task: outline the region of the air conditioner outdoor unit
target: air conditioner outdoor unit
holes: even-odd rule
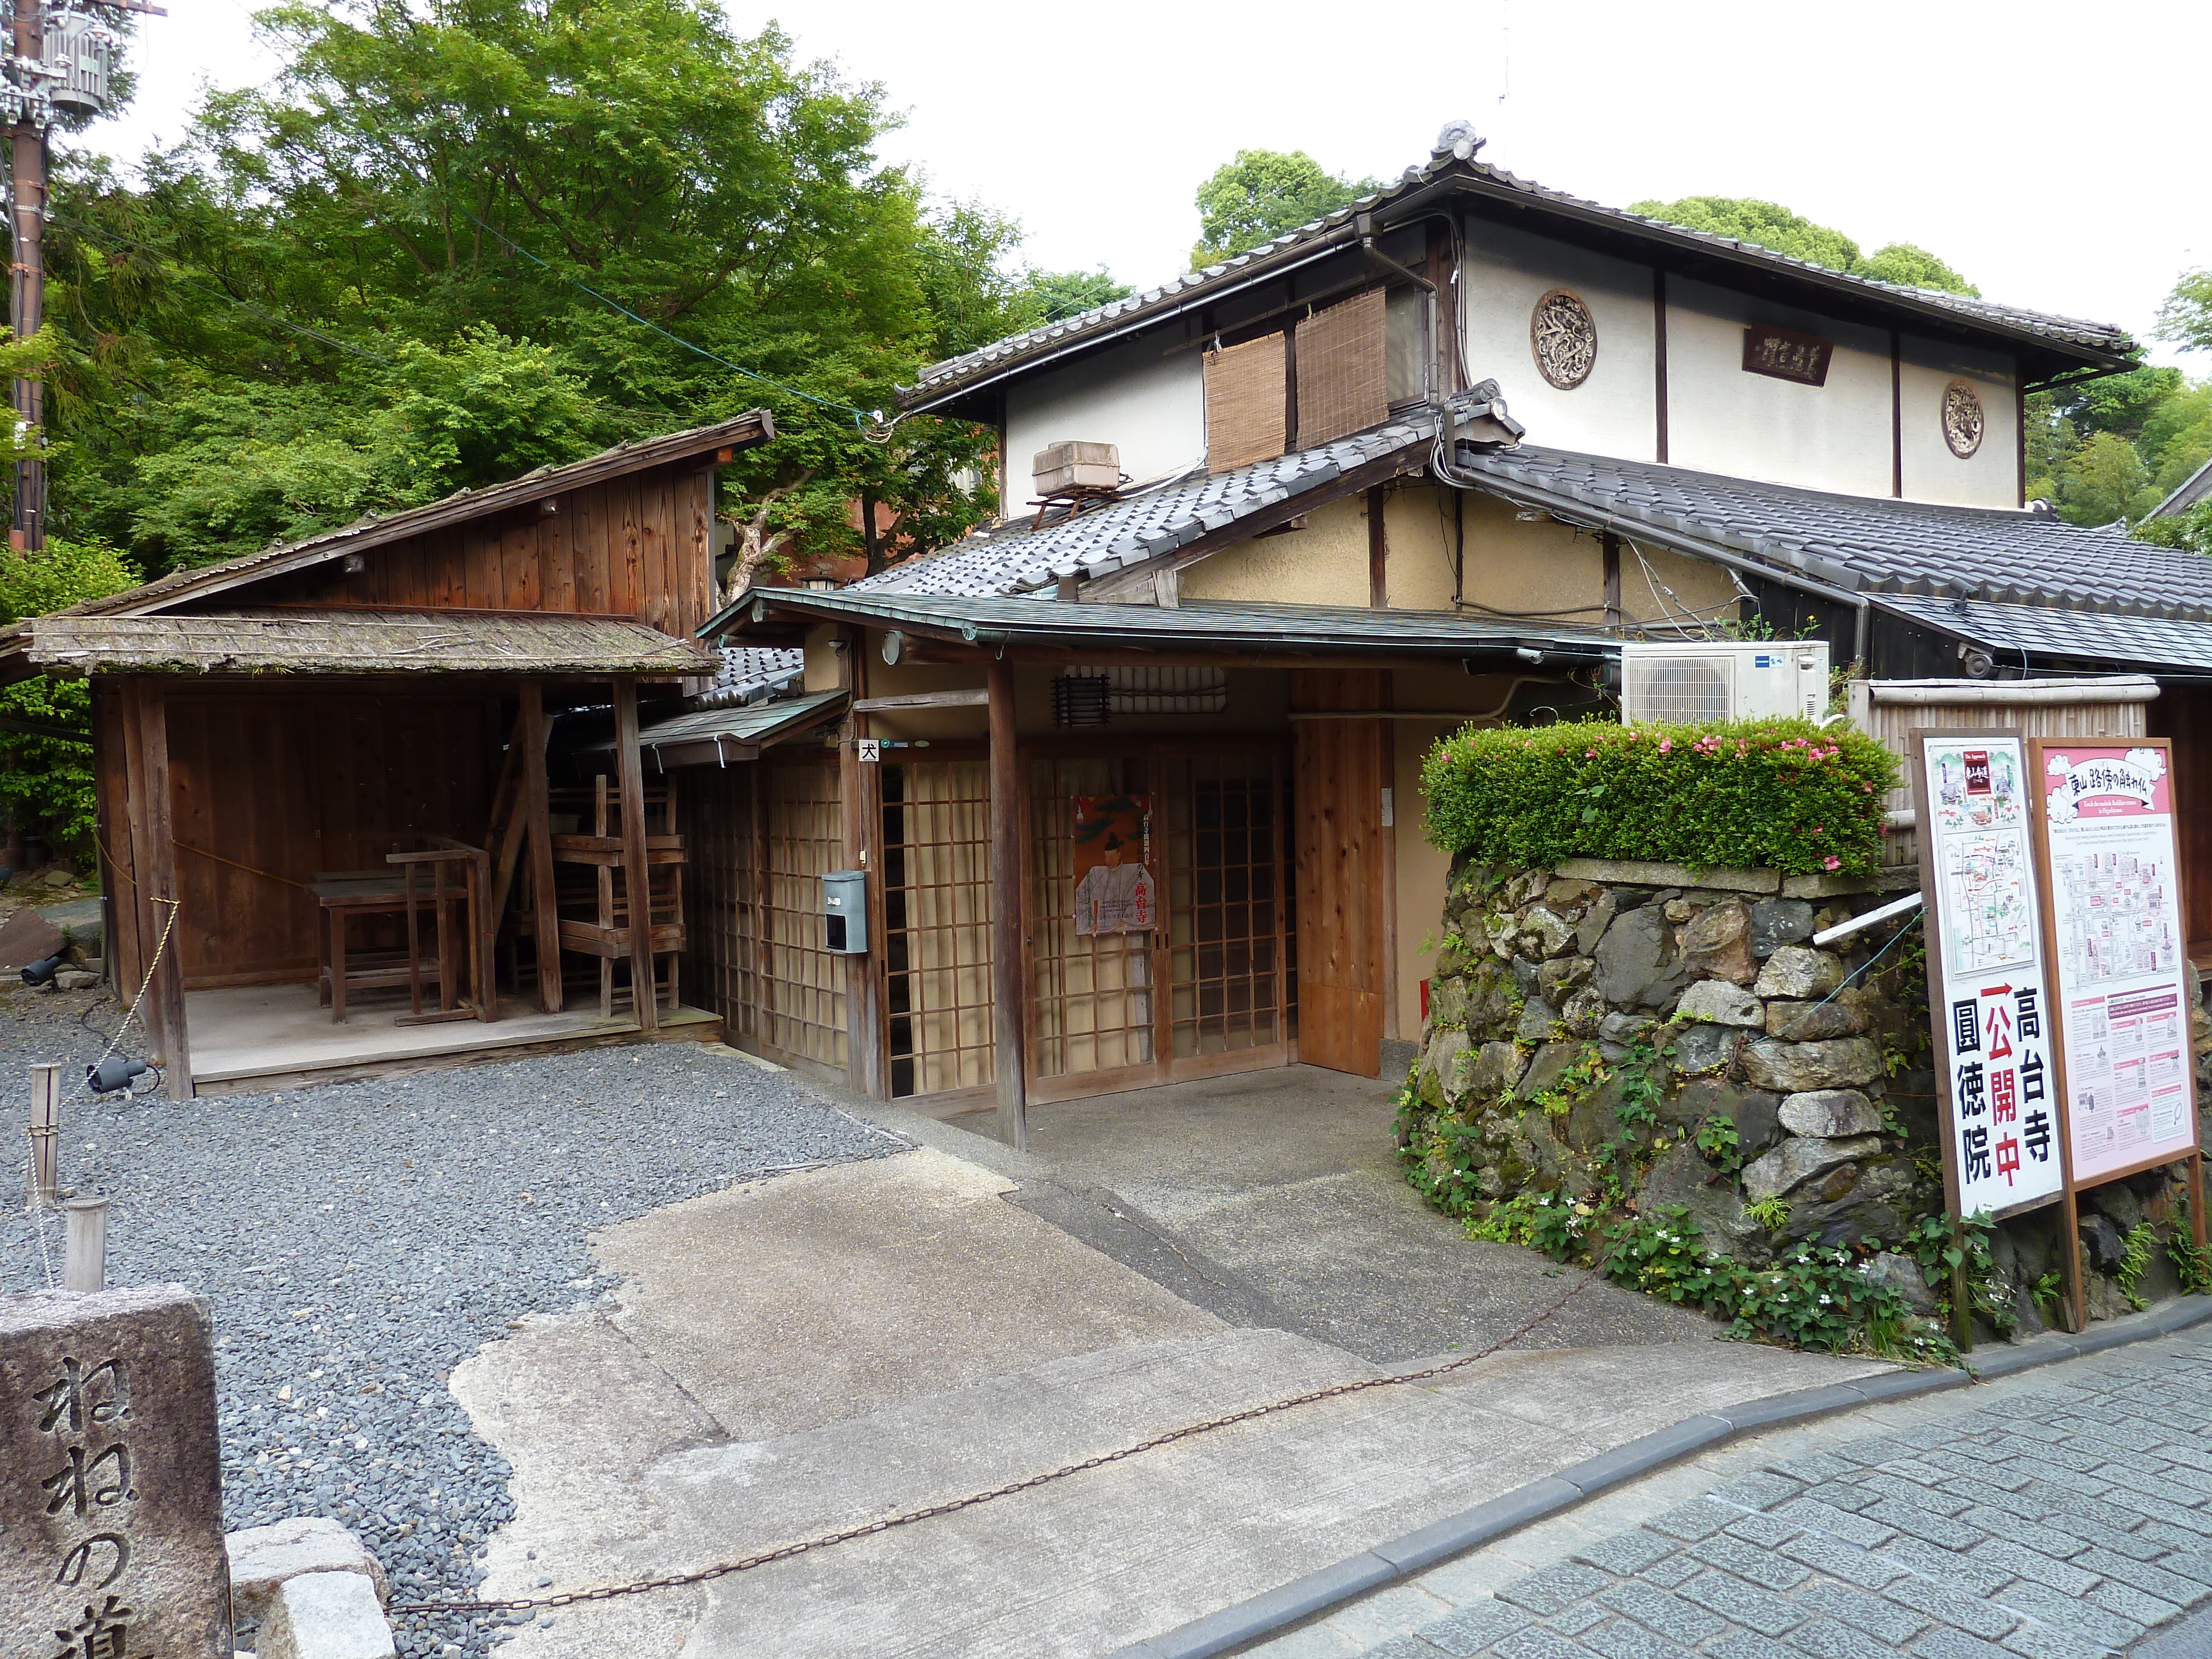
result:
[[[1826,715],[1829,696],[1829,647],[1826,641],[1799,641],[1623,643],[1623,719],[1628,722],[1688,723],[1792,715],[1818,721]]]

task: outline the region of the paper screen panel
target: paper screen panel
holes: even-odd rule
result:
[[[980,761],[886,765],[883,768],[884,953],[892,1094],[902,1097],[990,1085],[994,1079],[994,1030],[993,1019],[989,785],[988,766]]]
[[[1282,828],[1276,766],[1271,756],[1249,758],[1206,756],[1172,761],[1168,810],[1172,1054],[1178,1059],[1264,1047],[1284,1040]]]
[[[835,765],[805,762],[769,767],[767,821],[768,884],[767,1007],[761,1042],[789,1054],[841,1069],[847,1065],[846,971],[842,958],[826,950],[821,877],[841,865],[842,839],[838,776]]]

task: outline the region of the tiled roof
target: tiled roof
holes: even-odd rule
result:
[[[1881,605],[1990,647],[2000,669],[2013,665],[2012,653],[2024,651],[2037,657],[2070,656],[2152,668],[2212,671],[2212,626],[2198,621],[2063,611],[2040,606],[1899,595],[1882,597]]]
[[[1397,452],[1431,447],[1437,429],[1433,410],[1328,444],[1218,474],[1194,471],[1033,531],[1030,517],[1010,520],[854,585],[854,590],[951,594],[1007,594],[1048,585],[1060,576],[1098,577],[1167,552],[1270,507],[1324,487],[1348,473]],[[1487,402],[1496,388],[1486,381],[1464,400]]]
[[[2208,460],[2154,507],[2149,516],[2157,517],[2179,514],[2200,503],[2212,499],[2212,460]]]
[[[1563,506],[1562,516],[1614,526],[1632,538],[1638,524],[1745,555],[1776,568],[1875,597],[1913,594],[2212,622],[2212,559],[2133,539],[2118,527],[2082,528],[2047,514],[1956,507],[1826,493],[1525,445],[1514,449],[1460,457],[1458,473],[1526,506]]]
[[[1545,187],[1479,161],[1441,150],[1423,166],[1408,168],[1397,182],[1242,255],[1103,306],[927,367],[903,398],[910,405],[933,402],[990,371],[1091,336],[1103,336],[1157,313],[1233,290],[1333,238],[1349,239],[1356,216],[1385,208],[1432,184],[1455,179],[1473,193],[1538,204],[1677,250],[1714,255],[1805,277],[1815,283],[1963,325],[2037,340],[2070,354],[2107,359],[2128,357],[2136,348],[2124,330],[2113,325],[2040,313],[1984,300],[1847,275],[1742,240],[1686,228]]]
[[[693,701],[699,708],[725,708],[756,702],[766,696],[791,694],[798,690],[804,676],[804,653],[797,648],[723,647],[719,649],[721,665],[713,686]]]

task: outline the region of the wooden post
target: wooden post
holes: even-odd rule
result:
[[[193,1091],[181,965],[182,945],[167,737],[165,690],[157,680],[135,678],[129,683],[137,763],[130,783],[142,947],[155,968],[141,1014],[149,1040],[161,1054],[170,1098],[189,1100]],[[135,995],[137,987],[118,988]]]
[[[657,1031],[659,1023],[653,962],[650,890],[635,684],[633,677],[621,676],[614,683],[621,823],[634,1014],[641,1030]]]
[[[31,1177],[27,1207],[34,1210],[42,1203],[52,1203],[58,1196],[58,1146],[62,1088],[62,1068],[58,1065],[35,1064],[31,1066],[31,1101],[29,1120]]]
[[[2064,1303],[2068,1316],[2067,1331],[2077,1334],[2086,1328],[2088,1318],[2079,1230],[2077,1194],[2069,1182],[2063,1192],[2061,1205],[2061,1257],[2064,1268]]]
[[[534,679],[523,682],[520,689],[520,741],[523,748],[522,802],[530,848],[539,999],[544,1012],[562,1012],[562,994],[555,872],[550,838],[550,793],[545,761],[546,738],[541,684]]]
[[[872,934],[868,953],[846,957],[848,1071],[851,1087],[865,1099],[890,1098],[889,1071],[885,1062],[883,988],[885,957],[880,936]],[[866,872],[870,895],[879,892],[881,873],[870,853],[878,839],[881,817],[879,799],[880,767],[860,764],[857,744],[869,732],[866,713],[851,713],[839,756],[842,853],[845,868]],[[839,653],[840,679],[855,701],[866,696],[866,635],[855,628],[843,632],[844,648]],[[872,919],[878,906],[871,900],[868,915]]]
[[[995,658],[988,664],[990,789],[992,821],[993,979],[998,1130],[1000,1139],[1018,1151],[1026,1146],[1026,1087],[1024,1041],[1024,939],[1021,777],[1017,746],[1013,665]]]
[[[106,1213],[110,1200],[105,1195],[71,1199],[65,1206],[64,1289],[73,1293],[97,1293],[106,1289]]]

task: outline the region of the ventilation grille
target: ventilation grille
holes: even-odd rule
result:
[[[1054,678],[1053,684],[1054,723],[1060,726],[1094,726],[1105,725],[1109,719],[1109,683],[1103,673],[1079,673]]]
[[[1083,668],[1074,671],[1078,675],[1101,679],[1107,688],[1111,711],[1121,714],[1221,713],[1227,706],[1226,672],[1221,669],[1200,666],[1117,666]]]
[[[1730,719],[1734,714],[1735,661],[1728,654],[1707,656],[1627,657],[1623,713],[1631,720],[1688,724]]]

